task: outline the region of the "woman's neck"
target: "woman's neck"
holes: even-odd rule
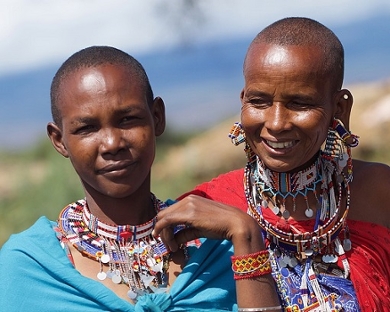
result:
[[[142,224],[154,218],[157,212],[156,211],[155,205],[152,199],[150,191],[148,192],[138,193],[128,197],[122,198],[116,198],[105,196],[91,196],[91,194],[86,191],[86,202],[91,213],[102,222],[113,225],[137,225]]]

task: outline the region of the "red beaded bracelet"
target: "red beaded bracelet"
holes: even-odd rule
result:
[[[234,278],[235,280],[252,278],[268,274],[272,272],[272,271],[269,259],[269,253],[266,249],[258,252],[246,255],[238,256],[231,256],[232,265],[232,269],[234,274]]]

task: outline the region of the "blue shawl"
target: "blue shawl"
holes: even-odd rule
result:
[[[236,310],[236,300],[235,285],[231,268],[230,257],[233,253],[232,245],[229,241],[207,240],[191,255],[189,261],[170,288],[169,293],[143,295],[135,305],[123,299],[119,298],[116,294],[99,282],[83,276],[74,268],[60,245],[53,228],[53,222],[42,216],[31,228],[19,234],[13,235],[0,251],[0,311],[73,311],[137,311],[217,311]]]

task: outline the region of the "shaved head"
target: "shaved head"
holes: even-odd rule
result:
[[[128,83],[132,83],[136,78],[141,82],[145,89],[149,105],[152,105],[153,101],[153,94],[148,77],[143,67],[135,58],[124,52],[116,48],[107,46],[91,46],[75,53],[66,60],[57,71],[52,81],[50,93],[51,99],[51,109],[53,121],[58,125],[61,126],[61,113],[59,107],[59,102],[61,91],[61,87],[62,83],[68,76],[82,68],[95,67],[106,64],[117,65],[122,66],[129,69]]]
[[[256,45],[260,43],[273,44],[283,46],[293,45],[298,46],[314,46],[320,48],[323,53],[323,60],[322,65],[323,73],[331,77],[334,81],[334,86],[338,91],[342,87],[344,75],[344,50],[340,41],[334,33],[328,28],[322,24],[312,19],[299,17],[290,17],[279,20],[263,29],[254,39],[250,45],[248,51]]]

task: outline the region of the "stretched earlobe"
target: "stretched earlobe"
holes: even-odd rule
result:
[[[52,144],[56,151],[66,158],[70,157],[65,146],[62,139],[63,138],[61,129],[55,124],[55,123],[51,122],[47,124],[47,133],[50,140]]]
[[[341,120],[347,129],[349,129],[350,120],[350,116],[353,103],[353,97],[351,93],[348,89],[343,89],[337,92],[335,100],[336,104],[336,109],[334,118]]]

